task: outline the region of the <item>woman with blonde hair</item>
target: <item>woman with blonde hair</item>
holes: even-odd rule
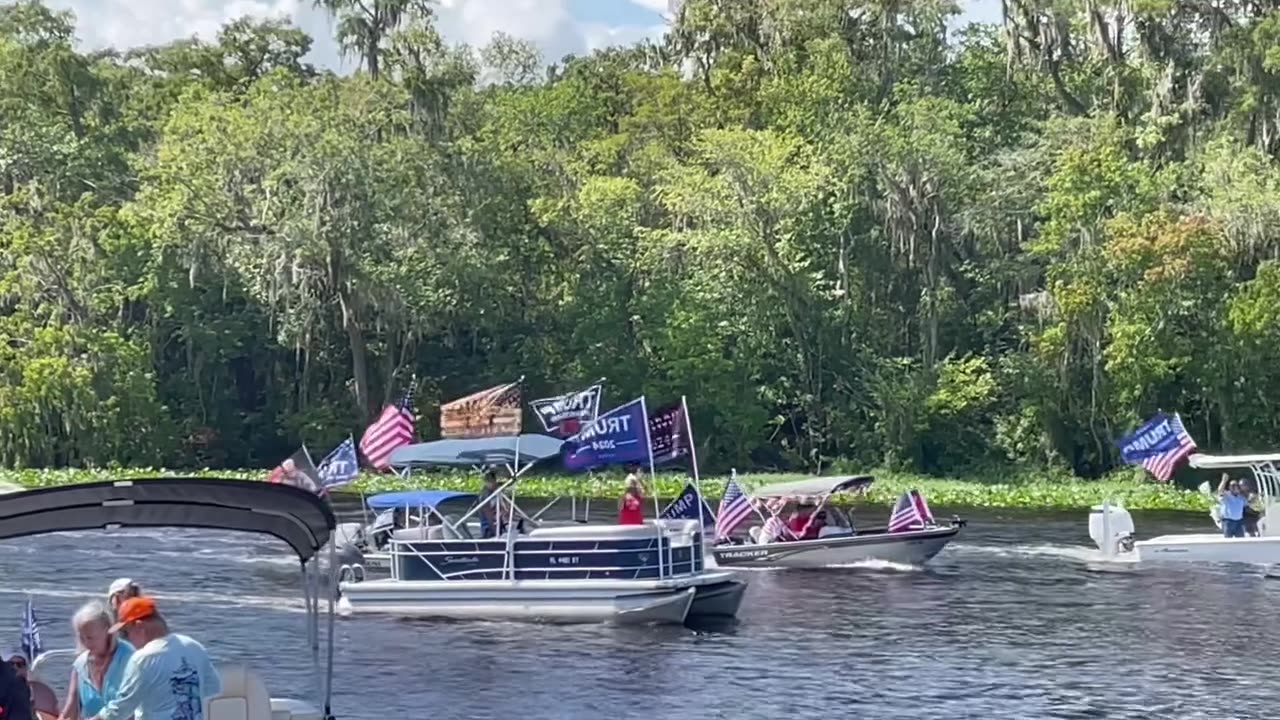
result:
[[[126,666],[135,648],[109,632],[113,620],[108,610],[101,602],[93,601],[83,606],[73,617],[72,623],[80,652],[74,663],[68,688],[68,695],[60,720],[85,720],[96,717],[118,693]]]

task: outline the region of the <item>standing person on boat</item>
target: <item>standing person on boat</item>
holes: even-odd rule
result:
[[[107,600],[112,612],[117,612],[121,603],[130,598],[142,596],[141,590],[139,585],[129,578],[119,578],[112,582],[107,592]]]
[[[133,646],[109,633],[112,622],[110,612],[99,602],[95,601],[85,605],[73,616],[72,625],[81,651],[73,664],[66,701],[59,720],[78,720],[94,717],[105,709],[107,703],[118,694],[127,664],[134,651]]]
[[[108,700],[105,708],[94,716],[93,720],[124,720],[136,714],[138,720],[204,720],[203,708],[205,699],[215,696],[221,692],[221,680],[204,647],[192,638],[171,632],[151,597],[139,596],[127,600],[119,606],[117,623],[110,628],[111,634],[120,633],[136,650],[128,661],[116,696]]]
[[[628,473],[625,480],[625,488],[618,504],[618,525],[637,525],[645,523],[643,509],[644,501],[643,482],[641,478],[639,465],[631,464],[627,466]]]
[[[1239,481],[1230,480],[1228,475],[1224,473],[1220,482],[1219,489],[1223,535],[1227,538],[1244,538],[1244,511],[1248,501],[1247,497],[1243,494]]]
[[[1258,523],[1262,515],[1261,503],[1257,493],[1252,490],[1247,480],[1239,480],[1242,494],[1246,497],[1246,503],[1242,517],[1245,536],[1254,537],[1259,536]]]
[[[481,526],[481,538],[496,538],[499,521],[500,497],[496,494],[499,487],[496,471],[491,467],[484,471],[482,478],[481,499],[482,505],[479,513]]]
[[[0,660],[0,720],[36,720],[32,707],[31,690],[24,677],[10,662]]]

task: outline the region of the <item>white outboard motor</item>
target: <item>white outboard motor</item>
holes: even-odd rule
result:
[[[1119,503],[1112,504],[1109,500],[1093,508],[1090,515],[1089,526],[1090,536],[1101,551],[1108,557],[1113,557],[1120,553],[1127,553],[1133,551],[1133,534],[1135,530],[1131,514]]]

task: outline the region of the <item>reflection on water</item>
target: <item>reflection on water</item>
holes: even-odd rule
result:
[[[1101,562],[1087,540],[1086,514],[967,513],[969,527],[926,569],[871,563],[826,571],[746,571],[749,586],[739,622],[718,627],[672,628],[414,622],[363,616],[338,621],[336,713],[339,718],[769,718],[913,718],[925,711],[965,718],[1264,718],[1280,703],[1280,687],[1269,679],[1280,632],[1269,620],[1280,597],[1280,583],[1253,569],[1129,567]],[[199,637],[219,658],[244,660],[259,668],[277,695],[306,695],[313,688],[295,562],[275,540],[208,532],[146,531],[131,533],[71,533],[0,544],[0,617],[15,645],[24,594],[31,594],[43,619],[46,647],[71,645],[67,619],[81,601],[101,595],[114,577],[128,574],[156,593],[175,628]],[[1136,514],[1142,536],[1204,528],[1203,516]]]

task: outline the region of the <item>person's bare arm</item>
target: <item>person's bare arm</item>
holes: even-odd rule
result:
[[[1220,483],[1218,487],[1218,492],[1220,496],[1226,494],[1229,481],[1229,477],[1228,473],[1224,472],[1221,477]]]
[[[58,720],[80,720],[80,711],[78,695],[78,674],[74,668],[71,670],[68,688],[67,697]]]

